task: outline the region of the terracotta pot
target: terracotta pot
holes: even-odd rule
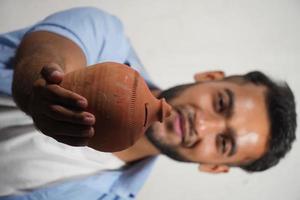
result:
[[[100,151],[113,152],[123,150],[133,145],[153,122],[158,121],[162,122],[164,118],[170,115],[171,108],[164,99],[159,100],[154,97],[147,86],[145,82],[139,73],[126,65],[110,62],[95,65],[71,72],[65,75],[64,79],[61,84],[61,86],[77,93],[88,99],[88,106],[87,111],[93,113],[96,118],[96,124],[94,125],[95,135],[90,141],[88,146]]]

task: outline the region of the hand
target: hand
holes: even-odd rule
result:
[[[83,97],[73,92],[60,87],[59,84],[63,79],[64,73],[59,65],[52,63],[42,67],[41,74],[42,77],[35,81],[34,84],[29,107],[30,113],[37,128],[46,135],[50,136],[60,142],[75,146],[82,146],[87,145],[89,140],[94,134],[93,126],[95,122],[95,118],[93,114],[84,111],[88,104],[87,100]]]

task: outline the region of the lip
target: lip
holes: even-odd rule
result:
[[[184,142],[187,138],[189,134],[189,126],[190,128],[189,121],[188,122],[187,117],[184,110],[180,109],[181,110],[177,109],[177,114],[174,121],[174,127],[175,131],[180,138],[181,136],[181,143],[185,143]]]
[[[182,133],[183,142],[186,137],[188,132],[187,126],[187,123],[184,113],[180,113],[179,116],[180,114],[180,123],[183,135]]]
[[[181,115],[177,110],[177,114],[174,120],[174,129],[176,133],[179,137],[183,138],[184,132],[182,126],[182,117]]]
[[[196,133],[193,128],[194,115],[194,111],[189,107],[184,107],[176,110],[178,114],[175,121],[176,121],[176,125],[175,130],[177,133],[181,138],[181,142],[182,146],[189,148],[190,147],[196,142],[197,138]]]

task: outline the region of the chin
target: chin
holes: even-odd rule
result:
[[[145,134],[150,136],[152,140],[151,139],[152,143],[154,140],[156,143],[160,143],[161,145],[166,146],[169,148],[176,148],[180,145],[181,141],[181,140],[174,132],[169,130],[169,126],[173,123],[171,121],[167,122],[167,121],[163,123],[159,123],[159,122],[153,124],[150,130],[146,132],[147,133]]]
[[[150,127],[146,132],[146,136],[151,143],[160,151],[160,153],[170,158],[171,159],[181,162],[192,162],[190,161],[178,152],[178,145],[176,141],[169,138],[168,139],[167,133],[163,132],[157,132],[152,129],[154,127]]]

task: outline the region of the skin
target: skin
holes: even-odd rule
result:
[[[22,110],[33,118],[36,127],[43,133],[54,138],[58,141],[75,146],[86,145],[90,139],[94,134],[93,126],[95,122],[95,118],[93,114],[84,111],[88,104],[87,100],[83,97],[73,92],[60,87],[59,84],[64,78],[64,74],[81,68],[86,67],[86,59],[81,49],[72,41],[56,34],[44,31],[29,33],[24,37],[18,49],[15,61],[15,67],[12,90],[14,99],[18,106]]]
[[[194,76],[196,84],[186,88],[168,102],[175,108],[171,116],[162,123],[154,123],[146,134],[131,147],[123,151],[113,153],[118,157],[126,162],[131,162],[149,156],[165,153],[184,161],[200,163],[199,170],[216,173],[228,171],[230,167],[250,162],[262,156],[266,150],[269,130],[269,125],[264,98],[265,87],[249,84],[240,84],[223,80],[225,73],[216,71],[214,72],[199,73]],[[58,85],[64,79],[64,74],[74,70],[86,67],[86,60],[83,52],[75,43],[70,40],[53,33],[40,31],[28,34],[24,38],[17,52],[13,85],[13,97],[20,108],[32,117],[37,128],[47,135],[52,137],[61,142],[75,146],[82,145],[87,145],[89,140],[93,138],[94,133],[93,126],[96,120],[92,114],[84,111],[88,103],[85,98],[73,92],[64,89]],[[223,104],[228,105],[228,95],[223,88],[231,91],[235,97],[231,118],[218,111]],[[235,141],[237,148],[235,155],[229,156],[231,141]],[[229,137],[228,130],[229,126],[235,133],[235,137]],[[183,128],[194,131],[179,131]],[[178,123],[179,116],[184,123]],[[194,116],[187,120],[189,115]],[[152,138],[155,142],[148,140]],[[185,135],[184,140],[181,135]]]
[[[151,141],[149,146],[153,145],[160,153],[164,153],[172,158],[182,161],[200,163],[199,170],[213,173],[228,172],[230,167],[244,164],[256,160],[266,152],[269,129],[269,123],[264,98],[265,88],[249,83],[241,85],[231,81],[223,80],[224,76],[223,72],[207,72],[195,75],[195,78],[197,83],[186,88],[173,98],[168,101],[174,108],[172,115],[163,123],[155,123],[149,132]],[[232,105],[232,110],[229,110],[229,97],[225,90],[231,90],[234,97],[234,101]],[[115,154],[130,160],[134,157],[126,157],[126,151]],[[144,139],[143,145],[146,145],[150,140]],[[236,149],[234,153],[230,153],[231,149]],[[230,135],[229,129],[235,133]],[[233,148],[233,143],[237,145]],[[154,150],[152,154],[157,154]],[[136,147],[132,147],[132,151]],[[182,123],[179,122],[181,118]]]

